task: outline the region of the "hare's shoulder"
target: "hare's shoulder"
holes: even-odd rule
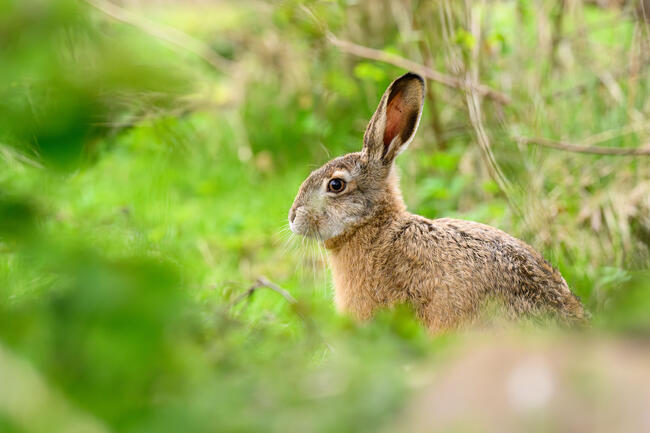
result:
[[[447,247],[453,250],[465,250],[470,257],[482,259],[478,261],[493,261],[499,264],[503,269],[520,271],[524,273],[535,273],[554,280],[561,285],[566,284],[557,269],[552,266],[539,252],[525,242],[501,230],[491,226],[471,221],[448,218],[429,220],[422,218],[424,224],[431,224],[430,233],[442,233]],[[436,242],[432,238],[431,243]]]
[[[418,215],[411,215],[403,219],[397,227],[395,236],[413,239],[419,237],[427,238],[431,241],[452,241],[456,243],[478,242],[482,243],[489,242],[510,242],[520,244],[524,243],[517,239],[497,228],[480,223],[464,220],[450,218],[428,219]]]
[[[423,252],[427,250],[433,250],[441,254],[451,254],[458,257],[467,255],[482,260],[500,258],[504,256],[520,260],[546,263],[541,254],[524,242],[495,227],[471,221],[448,218],[443,218],[430,220],[417,215],[411,215],[399,224],[394,235],[394,240],[403,243],[410,251],[419,250]]]
[[[530,247],[522,241],[495,227],[472,221],[449,218],[438,218],[440,219],[427,220],[432,226],[452,236],[458,236],[469,241],[473,240],[481,242],[495,242],[508,243]]]

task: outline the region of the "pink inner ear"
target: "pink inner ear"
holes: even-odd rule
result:
[[[402,96],[402,92],[398,92],[390,101],[386,109],[386,125],[383,139],[384,145],[384,154],[386,153],[390,144],[395,137],[405,129],[406,125],[406,119],[407,117],[404,112],[406,108]]]

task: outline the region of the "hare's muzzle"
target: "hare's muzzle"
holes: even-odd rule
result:
[[[304,234],[300,228],[301,224],[300,219],[300,217],[297,222],[296,219],[298,215],[298,209],[301,207],[295,205],[290,209],[288,217],[289,221],[289,225],[292,232],[296,234],[304,235]]]
[[[308,208],[302,205],[292,207],[289,213],[289,225],[292,232],[299,235],[310,237],[319,236],[316,224]]]

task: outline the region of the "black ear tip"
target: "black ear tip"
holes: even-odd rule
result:
[[[398,89],[413,83],[416,82],[421,86],[423,92],[426,87],[425,79],[420,75],[416,73],[412,72],[408,72],[401,76],[394,81],[393,85],[393,89]]]
[[[400,77],[400,80],[404,79],[405,80],[410,80],[415,79],[419,81],[423,84],[425,83],[425,82],[424,78],[420,75],[416,73],[412,72],[407,72],[407,73]]]
[[[420,75],[416,73],[412,72],[408,72],[401,76],[394,81],[390,88],[391,90],[391,95],[395,92],[411,86],[417,82],[419,86],[422,95],[423,100],[426,87],[425,79]],[[389,102],[393,98],[389,97]]]

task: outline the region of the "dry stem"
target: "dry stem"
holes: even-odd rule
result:
[[[269,289],[279,294],[286,300],[291,304],[297,304],[297,301],[289,292],[273,283],[269,280],[263,276],[260,276],[252,286],[247,289],[247,290],[232,301],[229,308],[231,308],[243,300],[250,296],[257,290],[263,288]]]
[[[562,141],[557,141],[545,138],[534,138],[515,136],[514,139],[521,143],[530,145],[535,144],[551,148],[570,152],[581,153],[605,155],[630,156],[650,156],[650,142],[646,147],[636,148],[624,148],[606,147],[590,145],[586,146],[577,145]]]
[[[281,295],[293,308],[293,310],[303,322],[307,329],[317,336],[331,352],[333,349],[329,343],[325,339],[319,329],[311,318],[304,311],[300,306],[297,300],[286,290],[274,283],[264,276],[260,276],[253,285],[231,302],[228,309],[230,309],[243,300],[249,297],[258,289],[265,288]]]
[[[327,39],[340,50],[356,56],[391,64],[407,70],[415,72],[429,79],[453,88],[467,90],[471,89],[501,104],[506,105],[511,104],[511,98],[504,93],[479,83],[475,84],[469,83],[464,80],[448,75],[442,73],[418,63],[394,54],[356,44],[349,41],[339,39],[331,33],[327,32]]]

